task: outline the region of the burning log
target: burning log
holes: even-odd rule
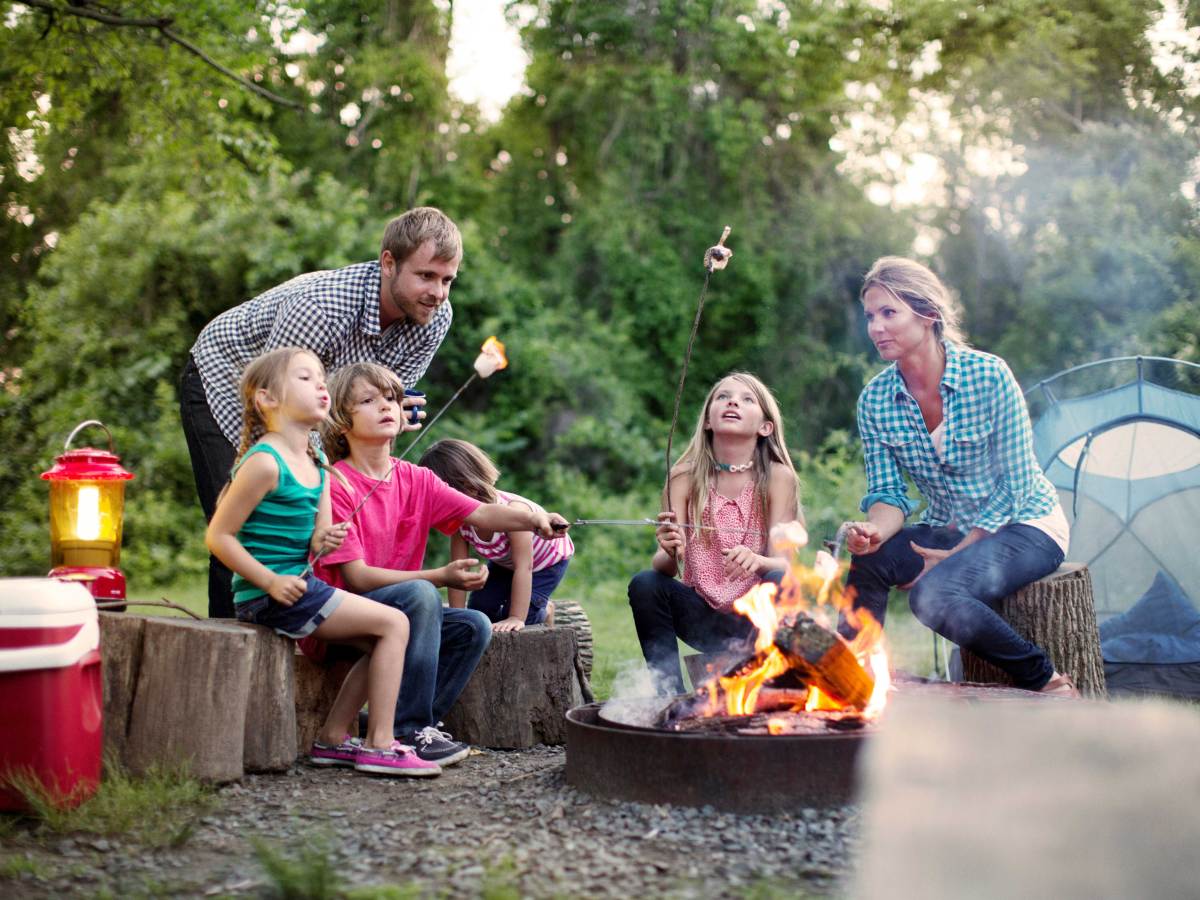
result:
[[[862,666],[844,641],[835,633],[823,627],[804,613],[797,613],[782,622],[776,631],[774,644],[787,658],[793,669],[799,671],[806,682],[840,703],[861,709],[866,708],[874,689],[874,679]]]

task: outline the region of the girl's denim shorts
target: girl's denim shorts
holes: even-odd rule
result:
[[[265,595],[237,604],[236,615],[239,620],[272,628],[278,633],[294,639],[304,638],[310,634],[336,610],[342,600],[338,590],[313,575],[308,575],[306,592],[290,606],[286,606]]]

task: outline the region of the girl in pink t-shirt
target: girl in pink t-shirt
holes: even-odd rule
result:
[[[751,622],[732,610],[733,602],[763,579],[779,580],[789,560],[768,555],[767,536],[775,524],[800,518],[798,480],[785,443],[779,406],[767,387],[756,376],[735,372],[718,381],[709,392],[691,441],[671,471],[668,487],[669,509],[659,515],[658,546],[651,568],[638,574],[629,585],[629,598],[643,654],[661,691],[679,693],[684,689],[678,661],[677,638],[704,652],[716,652],[753,635]]]
[[[550,541],[535,533],[518,531],[491,531],[467,522],[451,538],[451,558],[455,560],[467,557],[472,551],[488,561],[488,578],[483,587],[470,593],[469,607],[487,614],[495,631],[519,630],[527,624],[553,623],[552,593],[561,581],[574,551],[573,543],[567,535]],[[523,497],[495,488],[500,473],[486,453],[469,442],[445,438],[433,444],[421,458],[419,465],[428,468],[451,487],[482,502],[541,510],[539,505]],[[451,607],[467,606],[466,592],[451,589],[448,594]]]

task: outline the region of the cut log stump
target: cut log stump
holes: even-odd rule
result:
[[[1056,670],[1071,676],[1084,697],[1106,698],[1105,681],[1090,573],[1084,564],[1064,564],[1054,573],[1028,585],[1002,600],[997,612],[1020,634],[1047,652]],[[1008,674],[963,649],[962,654],[964,680],[970,682],[1013,684]]]
[[[577,600],[562,600],[555,598],[553,602],[555,607],[554,618],[555,627],[569,626],[575,629],[577,636],[577,649],[582,667],[587,678],[591,678],[594,659],[594,644],[592,626],[584,608]]]
[[[295,755],[307,754],[323,723],[352,664],[350,660],[340,660],[333,662],[317,662],[306,656],[296,648],[292,656],[292,663],[294,671],[294,700],[295,718],[294,745]]]
[[[225,621],[150,617],[100,612],[104,704],[105,749],[132,772],[141,773],[154,766],[186,766],[192,775],[212,783],[236,780],[245,773],[288,769],[298,755],[293,661],[294,643],[266,628]]]
[[[490,644],[463,693],[446,717],[445,728],[459,740],[481,746],[500,749],[523,749],[539,744],[564,744],[566,739],[565,711],[582,703],[584,696],[583,676],[576,663],[576,631],[572,628],[533,626],[518,631],[494,633]]]
[[[143,629],[142,655],[129,714],[125,761],[131,772],[142,773],[155,765],[186,765],[190,774],[203,780],[220,783],[239,779],[243,775],[244,737],[255,637],[245,628],[232,623],[146,617]]]

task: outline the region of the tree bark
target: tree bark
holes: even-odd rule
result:
[[[255,637],[246,629],[234,623],[158,618],[144,619],[142,654],[129,722],[126,761],[132,771],[140,774],[156,764],[186,765],[192,776],[218,783],[239,779],[243,774],[244,738]]]
[[[141,663],[145,618],[112,612],[99,612],[101,657],[103,678],[103,715],[104,753],[124,762],[126,756],[131,709]]]
[[[296,649],[291,656],[294,674],[295,750],[297,755],[303,755],[308,753],[324,722],[341,686],[353,663],[347,660],[339,660],[331,663],[315,662]]]
[[[554,617],[555,627],[569,626],[575,629],[577,638],[577,650],[582,668],[590,680],[594,659],[594,641],[592,627],[586,612],[578,601],[570,600],[561,600],[557,598],[553,600],[555,608]]]
[[[836,634],[824,628],[803,613],[798,613],[789,620],[785,619],[776,631],[774,644],[784,653],[793,669],[798,671],[803,681],[843,704],[861,709],[866,708],[874,689],[874,679],[862,666],[844,641]]]
[[[243,763],[245,772],[284,771],[294,763],[297,756],[297,733],[293,662],[296,651],[295,642],[276,633],[272,629],[257,625],[241,624],[252,636],[249,692],[244,727],[244,750]]]
[[[1071,676],[1084,697],[1101,698],[1107,697],[1091,579],[1087,567],[1081,564],[1065,564],[1056,572],[1024,587],[1001,601],[997,611],[1018,633],[1046,651],[1056,670]],[[1013,685],[1011,676],[964,649],[962,655],[964,681]]]
[[[576,631],[572,628],[533,626],[519,631],[496,633],[466,688],[446,717],[445,727],[456,739],[482,746],[503,749],[523,749],[539,743],[564,744],[566,739],[565,711],[582,703],[583,693],[580,674],[576,666]]]

